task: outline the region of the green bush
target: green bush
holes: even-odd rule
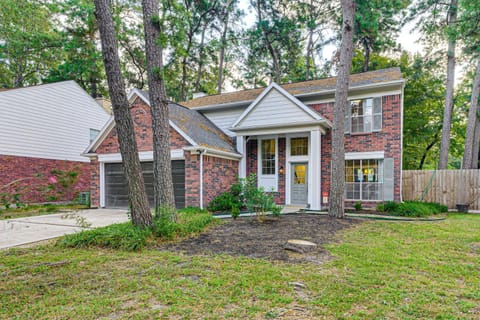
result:
[[[359,201],[355,203],[354,206],[355,210],[357,211],[361,211],[363,208],[362,203]]]
[[[388,201],[384,203],[384,211],[387,212],[393,212],[397,210],[398,208],[398,203],[397,203],[393,201]]]
[[[235,206],[235,208],[234,206],[231,210],[231,215],[233,219],[235,219],[239,217],[240,213],[240,208],[239,208]]]
[[[218,196],[213,199],[208,205],[208,210],[212,212],[226,212],[231,211],[233,207],[239,207],[239,209],[242,205],[238,197],[228,192],[223,192]]]
[[[130,222],[117,224],[91,230],[85,230],[78,233],[67,235],[57,241],[57,245],[63,247],[83,248],[88,247],[101,247],[131,251],[139,251],[146,245],[147,239],[151,234],[151,230],[137,227]]]
[[[378,212],[385,212],[385,207],[383,203],[379,203],[378,205],[377,203],[376,210]]]
[[[274,205],[273,205],[271,209],[272,215],[276,217],[280,216],[282,210],[282,206]]]
[[[426,217],[448,211],[447,207],[437,203],[433,203],[417,201],[406,201],[396,205],[396,209],[393,211],[389,211],[390,214],[398,216],[411,217]]]

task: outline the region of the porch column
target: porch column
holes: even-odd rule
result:
[[[309,156],[310,170],[311,188],[309,188],[309,193],[308,197],[310,205],[310,209],[315,210],[321,210],[321,135],[320,130],[311,130],[310,133],[310,158]]]
[[[239,163],[239,169],[238,174],[240,179],[246,177],[246,151],[245,153],[246,147],[246,140],[244,136],[237,136],[236,138],[237,150],[242,156],[242,157]]]

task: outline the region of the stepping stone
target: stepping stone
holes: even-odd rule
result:
[[[315,243],[308,241],[303,240],[291,239],[292,240],[288,240],[286,244],[284,245],[284,249],[287,250],[299,253],[306,253],[311,251],[314,250],[317,245]]]

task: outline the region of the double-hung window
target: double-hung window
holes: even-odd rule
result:
[[[383,159],[364,159],[360,160],[345,160],[345,198],[348,200],[383,200]]]
[[[377,98],[372,98],[352,100],[347,105],[345,124],[345,132],[354,134],[363,133],[369,133],[382,130],[382,101],[381,96]]]
[[[266,139],[261,141],[261,175],[274,175],[276,172],[276,160],[275,139]]]

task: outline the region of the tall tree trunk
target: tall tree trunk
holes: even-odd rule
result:
[[[310,80],[310,73],[311,61],[313,42],[313,30],[311,29],[309,29],[309,33],[307,46],[306,59],[306,74],[305,79],[306,81]]]
[[[475,128],[474,140],[473,144],[472,161],[472,169],[477,169],[479,168],[480,140],[480,116],[478,113],[477,116]]]
[[[142,226],[152,226],[152,215],[149,206],[141,166],[138,155],[138,150],[136,142],[133,123],[130,112],[124,84],[121,73],[120,65],[113,21],[108,0],[94,0],[95,6],[95,13],[100,33],[104,61],[109,90],[121,154],[123,161],[123,169],[126,179],[130,204],[132,221],[135,225]]]
[[[273,75],[275,83],[281,84],[281,77],[279,64],[278,59],[270,39],[267,30],[266,31],[264,27],[263,29],[262,18],[262,13],[261,8],[260,1],[257,1],[257,9],[258,19],[262,32],[263,35],[266,42],[267,48],[271,56],[274,69],[274,75]]]
[[[367,72],[369,68],[370,52],[370,47],[367,39],[366,38],[363,40],[364,48],[364,59],[363,72]]]
[[[204,53],[203,55],[204,49],[205,34],[207,27],[207,22],[204,23],[204,28],[202,29],[200,46],[199,47],[199,58],[197,74],[195,84],[195,91],[198,92],[200,91],[200,84],[202,71],[204,60]]]
[[[158,15],[159,9],[158,0],[142,0],[145,39],[145,43],[149,89],[150,107],[152,116],[153,136],[153,168],[155,208],[156,214],[160,214],[160,207],[175,207],[175,203],[171,167],[168,102],[166,96],[163,74],[162,48],[156,44],[161,34]]]
[[[473,162],[479,160],[473,158],[474,150],[473,148],[474,144],[475,129],[478,117],[478,102],[480,91],[480,58],[479,58],[476,72],[472,88],[471,101],[468,118],[467,130],[466,135],[463,160],[462,165],[462,169],[469,169],[473,168]]]
[[[224,63],[226,46],[227,42],[228,27],[229,19],[229,11],[232,0],[227,3],[226,10],[226,14],[224,23],[223,27],[223,31],[221,41],[221,45],[219,61],[218,76],[217,94],[221,94],[222,91],[223,81]]]
[[[454,81],[455,69],[455,55],[456,39],[450,35],[448,41],[447,64],[447,74],[446,93],[444,113],[443,117],[442,138],[440,152],[440,157],[438,167],[439,170],[447,169],[448,165],[448,161],[450,142],[451,120],[452,120],[453,106]],[[457,11],[457,0],[451,0],[448,15],[448,26],[452,26],[456,23]]]
[[[354,0],[341,0],[343,16],[342,39],[340,53],[340,58],[339,67],[336,85],[334,113],[334,118],[332,134],[332,160],[329,215],[333,217],[344,218],[344,200],[345,178],[345,158],[344,139],[345,117],[345,111],[347,106],[350,72],[352,62],[355,6]]]

